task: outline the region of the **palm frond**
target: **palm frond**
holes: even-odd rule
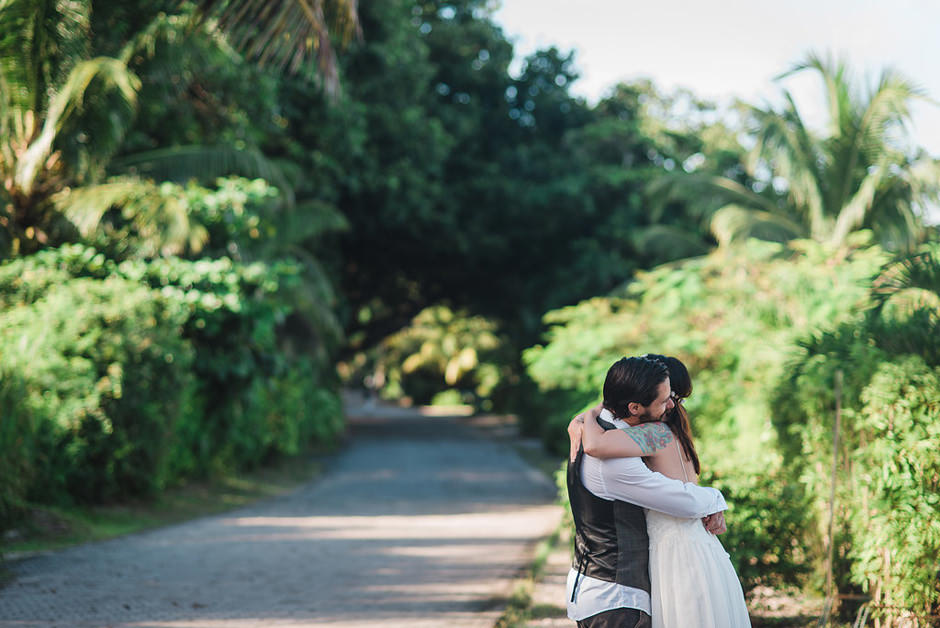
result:
[[[44,111],[45,95],[53,86],[64,82],[77,61],[86,58],[89,46],[90,12],[90,0],[0,0],[0,74],[4,75],[16,106],[38,113]]]
[[[827,104],[829,108],[829,137],[837,137],[851,116],[852,108],[852,100],[850,90],[850,78],[848,68],[844,61],[838,61],[829,56],[824,56],[814,51],[810,51],[803,60],[798,62],[789,70],[775,78],[779,80],[807,70],[815,70],[823,81]]]
[[[199,22],[195,14],[189,13],[175,15],[159,14],[125,43],[116,57],[129,64],[135,55],[141,55],[147,58],[153,58],[157,53],[159,43],[166,43],[172,46],[181,46],[198,26]],[[186,53],[193,53],[193,47],[186,46]]]
[[[863,225],[867,216],[873,205],[876,194],[888,171],[887,159],[883,159],[880,163],[867,174],[855,193],[841,209],[837,215],[830,239],[830,244],[839,245],[843,243],[850,232],[859,228]]]
[[[727,246],[731,243],[753,237],[765,240],[784,242],[792,239],[806,236],[805,228],[800,224],[776,213],[772,213],[738,205],[731,204],[723,207],[714,213],[711,224],[711,231],[720,246]]]
[[[212,146],[190,145],[158,149],[113,159],[109,167],[114,174],[122,173],[165,181],[183,182],[193,179],[207,181],[233,174],[253,178],[262,178],[276,186],[285,196],[288,206],[292,206],[294,202],[293,189],[279,166],[256,149],[240,149],[230,146]]]
[[[294,208],[281,213],[281,220],[278,229],[287,244],[302,243],[327,233],[334,233],[348,230],[350,226],[349,221],[335,206],[320,200],[311,200],[298,203]]]
[[[887,69],[882,73],[877,85],[869,96],[865,107],[860,107],[859,122],[859,138],[857,144],[859,152],[872,160],[872,154],[877,154],[882,147],[891,146],[900,139],[900,135],[906,132],[911,121],[911,104],[914,100],[929,101],[925,90],[896,70]]]
[[[50,154],[57,135],[71,114],[80,107],[86,92],[93,81],[99,80],[108,88],[122,97],[129,105],[135,102],[140,83],[136,76],[128,70],[127,66],[119,60],[105,56],[77,63],[62,88],[53,95],[40,133],[18,161],[16,169],[15,182],[27,195],[31,190],[37,174]]]
[[[787,191],[797,212],[802,214],[814,235],[826,232],[827,214],[821,189],[822,168],[826,159],[819,154],[818,143],[805,126],[790,94],[785,92],[787,108],[782,112],[754,110],[753,114],[757,124],[757,140],[748,165],[751,172],[756,173],[760,162],[766,162],[772,174],[783,178],[787,183]]]
[[[322,343],[321,350],[336,346],[342,341],[343,335],[342,326],[335,312],[335,292],[328,274],[318,259],[303,247],[290,246],[285,250],[292,258],[300,262],[303,268],[302,281],[290,290],[289,297],[292,304],[309,329],[311,338],[318,338]]]
[[[841,196],[843,200],[848,198],[851,186],[855,183],[856,169],[859,164],[872,163],[880,160],[887,150],[891,150],[892,132],[896,130],[903,130],[911,119],[910,104],[912,99],[925,97],[923,90],[895,71],[888,69],[883,72],[877,86],[864,105],[859,106],[858,119],[855,128],[845,130],[845,148],[840,155],[839,161],[843,169]]]
[[[699,194],[706,190],[713,192],[728,200],[770,212],[779,211],[773,201],[730,178],[704,173],[676,173],[661,176],[651,182],[647,188],[647,193],[651,195]]]
[[[90,237],[101,228],[107,214],[113,209],[119,209],[124,220],[132,224],[143,255],[148,256],[177,254],[186,250],[200,250],[205,243],[208,235],[204,227],[190,220],[189,209],[184,191],[178,186],[167,183],[158,185],[151,182],[129,177],[114,179],[106,183],[64,190],[51,197],[55,207],[70,220],[84,237]]]
[[[342,44],[359,34],[357,0],[201,0],[200,5],[205,14],[217,17],[220,28],[228,35],[234,46],[248,57],[256,59],[262,64],[295,72],[312,55],[316,60],[320,76],[328,91],[334,91],[338,84],[337,63],[330,36],[332,31]]]
[[[911,190],[912,197],[915,201],[915,206],[922,210],[926,210],[925,205],[931,204],[935,206],[940,204],[940,159],[936,159],[923,152],[910,162],[903,172],[903,178]]]
[[[885,266],[873,284],[872,295],[876,303],[875,312],[881,312],[890,301],[903,300],[910,306],[931,309],[936,317],[940,317],[940,254],[940,250],[934,245],[914,254],[899,257]]]
[[[872,230],[878,241],[886,250],[909,252],[922,240],[927,231],[924,218],[931,203],[937,204],[940,185],[940,169],[928,167],[934,160],[927,158],[899,165],[889,161],[888,172],[881,181],[863,227]]]
[[[712,247],[700,234],[672,225],[659,224],[632,230],[631,235],[631,240],[634,247],[644,262],[653,265],[670,262],[674,260],[700,256],[706,254]]]
[[[105,213],[113,207],[125,204],[151,191],[151,186],[140,181],[132,179],[125,179],[103,184],[72,189],[68,187],[53,196],[52,200],[58,211],[71,221],[82,235],[87,237],[97,228]]]

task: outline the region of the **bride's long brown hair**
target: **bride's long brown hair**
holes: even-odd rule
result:
[[[665,365],[669,372],[670,384],[674,397],[675,406],[664,415],[663,420],[669,427],[681,445],[687,458],[692,462],[696,474],[700,474],[700,463],[692,441],[690,424],[687,413],[681,402],[691,394],[692,390],[691,376],[683,363],[675,357],[648,353],[645,357],[659,361]]]

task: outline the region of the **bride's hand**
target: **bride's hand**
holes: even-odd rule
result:
[[[583,414],[579,414],[570,422],[567,430],[568,432],[570,442],[569,461],[574,462],[581,444],[583,425]]]
[[[570,444],[569,459],[574,462],[582,441],[583,429],[585,420],[596,420],[603,408],[603,402],[599,402],[595,407],[579,414],[570,422],[567,430],[568,432]]]

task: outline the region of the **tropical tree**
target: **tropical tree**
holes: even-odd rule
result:
[[[622,248],[624,258],[635,260],[640,267],[649,268],[665,262],[706,254],[714,245],[708,226],[720,195],[699,189],[692,193],[671,183],[681,175],[708,173],[745,185],[750,182],[740,165],[740,157],[745,151],[739,144],[740,123],[735,111],[722,109],[686,90],[662,91],[647,79],[618,84],[594,109],[596,120],[584,128],[572,142],[577,155],[587,153],[587,169],[592,179],[588,187],[596,206],[611,211],[611,227],[604,230],[613,241],[604,245]]]
[[[940,247],[934,241],[925,245],[915,252],[901,256],[884,267],[873,283],[872,294],[875,306],[866,319],[867,332],[874,340],[874,344],[894,354],[908,353],[920,356],[928,364],[934,366],[940,365]]]
[[[331,33],[343,43],[360,34],[357,0],[201,0],[200,4],[206,15],[215,17],[234,45],[248,56],[264,64],[297,71],[309,56],[315,57],[319,74],[329,92],[335,91],[338,86],[337,60],[331,41]]]
[[[134,105],[139,82],[123,61],[114,57],[89,57],[90,2],[56,0],[7,0],[0,4],[0,170],[4,191],[0,219],[4,240],[0,245],[9,253],[27,253],[61,236],[69,227],[54,210],[50,198],[74,180],[55,145],[92,92],[107,98],[115,110],[110,123],[94,129],[93,142],[103,150],[113,147],[124,126],[126,115]]]
[[[891,249],[908,249],[926,235],[922,217],[926,207],[940,198],[940,163],[907,142],[906,128],[911,119],[910,106],[915,99],[925,99],[924,92],[895,70],[885,70],[873,88],[865,92],[856,85],[846,64],[811,54],[779,78],[814,71],[822,81],[827,108],[826,128],[819,132],[809,128],[790,91],[783,90],[783,107],[748,107],[746,111],[752,123],[755,143],[741,164],[755,183],[746,185],[726,177],[700,173],[672,177],[670,184],[691,190],[718,192],[724,203],[714,214],[710,226],[719,244],[748,237],[782,241],[804,237],[835,245],[843,244],[851,232],[871,228],[879,242]]]
[[[123,158],[123,168],[115,173],[109,166],[134,118],[141,82],[134,65],[155,54],[160,42],[172,42],[172,47],[193,47],[194,38],[225,48],[228,40],[216,36],[219,23],[242,50],[266,63],[296,68],[315,47],[324,86],[335,85],[335,59],[327,37],[328,25],[335,24],[346,33],[358,32],[354,1],[309,2],[302,0],[281,3],[205,2],[199,14],[191,3],[167,2],[133,13],[138,4],[99,7],[110,20],[107,36],[91,36],[103,32],[101,20],[94,22],[92,0],[0,0],[0,181],[0,257],[27,254],[40,248],[91,234],[113,207],[122,210],[124,220],[137,221],[155,240],[149,248],[166,254],[199,247],[205,240],[204,230],[190,220],[181,192],[171,196],[160,182],[139,177],[142,162],[169,179],[168,169],[192,174],[194,164],[205,179],[232,172],[275,180],[290,199],[290,191],[276,169],[256,150],[227,146],[179,147]],[[199,37],[185,37],[200,29]]]

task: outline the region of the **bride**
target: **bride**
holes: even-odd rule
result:
[[[706,530],[700,520],[679,518],[647,509],[646,518],[649,538],[652,624],[653,628],[737,628],[750,626],[742,589],[729,558],[717,538]],[[596,421],[613,418],[612,412],[601,404],[573,419],[569,426],[572,456],[583,442],[584,452],[597,458],[642,457],[650,469],[672,478],[697,484],[700,465],[691,437],[688,416],[681,402],[691,393],[691,379],[684,363],[673,357],[648,355],[644,356],[661,362],[668,368],[674,406],[660,420],[636,423],[629,417],[619,417],[632,424],[628,428],[604,430]]]

